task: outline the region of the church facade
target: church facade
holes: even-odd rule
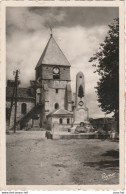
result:
[[[84,79],[84,76],[82,72],[78,72],[76,79],[76,94],[74,98],[71,88],[70,69],[71,67],[69,62],[62,51],[59,47],[54,38],[52,34],[51,34],[48,42],[35,68],[35,73],[36,77],[35,80],[30,81],[31,84],[29,88],[22,88],[18,87],[17,96],[17,126],[21,129],[25,128],[26,126],[30,128],[35,128],[35,127],[53,130],[53,128],[60,128],[66,130],[76,124],[78,125],[81,122],[88,122],[88,110],[86,107]],[[6,96],[7,98],[7,106],[6,111],[8,111],[11,104],[12,98],[13,84],[11,85],[11,81],[8,81]],[[14,116],[14,106],[11,112],[10,124],[10,128],[13,128]]]

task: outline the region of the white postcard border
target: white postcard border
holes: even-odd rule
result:
[[[0,152],[2,157],[0,157],[0,189],[3,190],[24,190],[22,191],[29,190],[92,190],[90,189],[99,190],[115,190],[124,189],[124,75],[125,71],[124,64],[124,2],[120,1],[83,1],[85,2],[79,1],[69,1],[71,2],[63,1],[64,2],[56,1],[51,2],[49,1],[11,1],[5,2],[7,1],[3,1],[1,2],[0,11],[1,20],[0,22],[1,26],[0,27],[1,34],[0,39],[1,45],[1,49],[0,56],[1,54],[0,69],[0,123]],[[120,140],[119,144],[120,152],[120,181],[119,185],[6,185],[6,133],[5,114],[5,110],[6,102],[5,98],[6,78],[6,38],[5,34],[6,30],[6,7],[23,7],[25,6],[60,6],[67,6],[65,7],[72,6],[78,6],[101,7],[105,6],[110,7],[119,7],[120,31],[120,72],[119,70],[120,76],[120,130]]]

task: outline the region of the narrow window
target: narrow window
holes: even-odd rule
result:
[[[63,119],[61,117],[59,121],[60,121],[60,124],[62,124]]]
[[[55,103],[55,109],[58,109],[59,108],[59,104],[57,103]]]
[[[58,93],[58,89],[56,89],[56,93]]]
[[[21,108],[21,112],[22,114],[26,114],[27,110],[27,106],[26,103],[22,103]]]
[[[68,117],[67,119],[67,124],[71,123],[70,122],[70,119]]]

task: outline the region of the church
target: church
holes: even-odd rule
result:
[[[31,129],[36,130],[40,130],[45,129],[52,130],[57,128],[63,130],[67,130],[75,125],[79,125],[81,122],[88,123],[89,117],[88,113],[88,109],[86,106],[85,91],[84,76],[82,72],[78,72],[76,78],[76,91],[75,96],[72,91],[71,88],[70,70],[71,66],[69,62],[62,51],[59,47],[54,38],[52,34],[51,34],[46,46],[35,68],[35,80],[30,80],[30,88],[22,88],[18,85],[17,92],[17,106],[16,123],[17,129],[25,129],[29,130]],[[14,80],[8,80],[6,90],[6,112],[7,124],[9,122],[9,128],[13,130],[14,124],[14,117],[15,109],[13,105],[10,114],[10,107],[12,103],[12,99],[14,84]]]

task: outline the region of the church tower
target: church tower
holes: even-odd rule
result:
[[[46,124],[46,116],[59,109],[68,109],[66,110],[72,111],[72,96],[71,99],[71,103],[70,101],[68,106],[67,104],[66,93],[68,86],[67,86],[70,82],[70,64],[65,56],[61,50],[53,37],[53,35],[51,34],[48,42],[37,64],[35,69],[36,71],[36,81],[39,82],[40,87],[41,85],[40,92],[40,96],[43,106],[40,118],[42,126],[45,121]],[[69,87],[69,91],[71,91],[70,88],[70,84]]]

